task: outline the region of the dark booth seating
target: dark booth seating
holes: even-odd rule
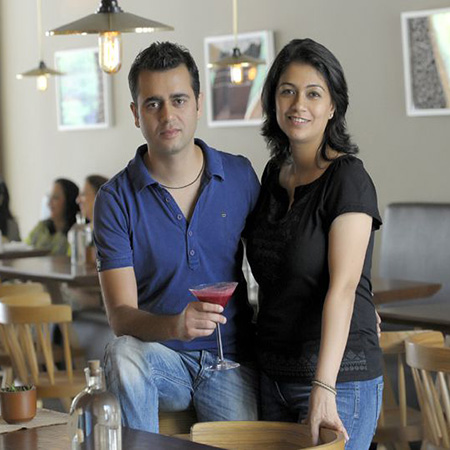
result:
[[[381,249],[379,269],[379,276],[394,279],[403,279],[417,281],[429,281],[441,283],[443,287],[431,298],[420,299],[398,302],[398,306],[407,307],[408,305],[435,302],[450,302],[450,203],[392,203],[386,207],[381,237]],[[394,306],[391,302],[388,306]]]

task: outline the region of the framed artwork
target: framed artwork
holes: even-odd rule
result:
[[[411,116],[450,115],[450,8],[409,12],[405,12],[401,14],[404,70],[407,115]]]
[[[100,129],[109,127],[111,123],[110,102],[110,77],[102,71],[98,63],[98,48],[88,48],[84,49],[68,50],[55,52],[55,67],[66,75],[56,77],[57,120],[59,130]]]
[[[260,125],[262,121],[262,112],[260,96],[266,73],[274,57],[274,50],[273,33],[269,31],[260,31],[256,32],[238,34],[238,46],[242,54],[246,54],[255,58],[262,59],[265,63],[252,68],[246,68],[242,82],[238,84],[232,83],[229,68],[221,68],[213,67],[212,63],[232,54],[235,44],[233,35],[218,36],[205,38],[204,43],[206,70],[206,102],[208,126],[215,127]]]

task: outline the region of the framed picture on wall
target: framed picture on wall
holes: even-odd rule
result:
[[[111,123],[110,96],[110,76],[103,72],[98,63],[98,48],[87,48],[83,49],[67,50],[55,52],[55,67],[66,74],[56,78],[57,119],[59,130],[100,129],[109,127]]]
[[[214,127],[260,125],[262,121],[262,112],[260,96],[266,73],[274,57],[274,50],[273,33],[269,31],[260,31],[256,32],[238,34],[238,46],[242,54],[246,54],[255,58],[261,59],[266,62],[257,66],[244,69],[241,83],[232,82],[229,67],[221,68],[214,67],[212,63],[232,54],[235,44],[233,35],[218,36],[205,38],[204,43],[206,70],[206,102],[208,125]]]
[[[450,115],[450,8],[432,10],[405,12],[401,14],[404,69],[407,114],[411,116]]]

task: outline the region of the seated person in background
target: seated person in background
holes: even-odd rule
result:
[[[77,202],[79,206],[82,215],[90,225],[93,229],[93,217],[94,203],[96,195],[101,186],[109,180],[105,177],[100,175],[91,175],[86,177],[84,185],[77,198]]]
[[[71,305],[73,310],[78,310],[96,308],[100,308],[102,305],[101,291],[99,286],[83,287],[77,287],[73,288],[68,286],[67,283],[61,283],[61,292],[64,302]],[[92,230],[93,226],[93,213],[95,197],[99,188],[109,180],[101,175],[89,175],[85,180],[83,187],[76,200],[79,206],[81,214],[89,224]],[[88,263],[95,261],[95,248],[92,241],[92,246],[88,247],[86,256]]]
[[[38,249],[48,249],[52,255],[67,255],[69,246],[67,239],[67,234],[69,230],[76,221],[76,214],[79,210],[76,200],[79,190],[77,186],[72,181],[62,178],[55,181],[52,190],[49,201],[50,217],[47,219],[39,222],[27,237],[26,242]]]
[[[6,184],[0,176],[0,228],[2,240],[7,241],[20,241],[20,237],[19,230],[17,223],[13,217],[9,209],[9,193]]]

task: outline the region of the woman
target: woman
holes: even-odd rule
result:
[[[262,131],[273,156],[264,170],[260,197],[251,222],[247,247],[248,257],[254,275],[260,286],[260,301],[258,319],[258,359],[262,370],[261,389],[263,420],[306,421],[309,425],[316,445],[319,426],[326,426],[343,432],[348,440],[346,448],[362,450],[369,447],[376,425],[381,402],[382,386],[381,352],[378,342],[375,310],[371,298],[370,272],[374,232],[381,224],[374,186],[361,161],[354,156],[359,150],[347,134],[345,116],[348,104],[347,86],[341,66],[332,53],[321,45],[309,39],[292,40],[277,56],[267,76],[262,95],[265,120]]]
[[[98,191],[102,185],[108,181],[107,178],[100,175],[89,175],[86,179],[82,190],[77,198],[77,202],[80,208],[81,213],[84,218],[92,225],[93,219],[93,213],[95,197]]]
[[[39,222],[36,226],[30,233],[26,240],[27,243],[39,249],[48,249],[52,255],[67,255],[68,249],[67,233],[72,226],[76,221],[76,215],[79,210],[76,200],[79,192],[78,187],[72,181],[63,178],[55,180],[49,200],[50,215],[49,219]]]
[[[20,235],[18,226],[10,211],[9,206],[9,193],[6,184],[0,176],[0,228],[2,240],[9,241],[20,241]]]

